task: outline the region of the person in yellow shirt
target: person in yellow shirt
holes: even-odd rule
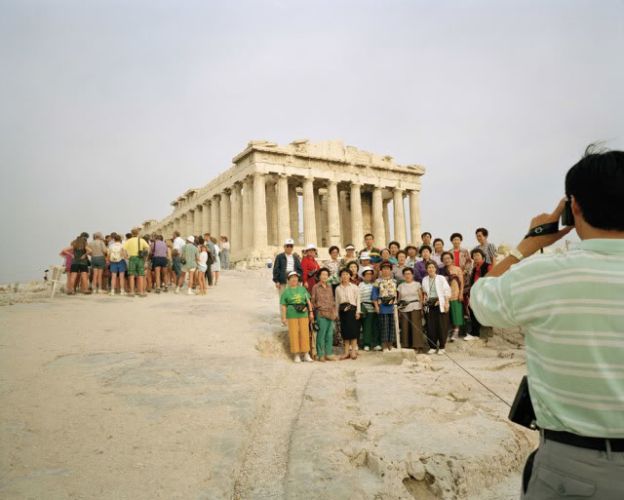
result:
[[[137,292],[140,297],[145,297],[145,269],[144,264],[146,255],[142,252],[149,252],[149,245],[144,239],[139,237],[139,229],[136,228],[132,230],[132,237],[126,240],[123,246],[127,253],[129,259],[128,270],[127,271],[130,289],[130,296],[134,296],[135,284],[135,276],[137,279]]]

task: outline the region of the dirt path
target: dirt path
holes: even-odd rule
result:
[[[442,357],[409,356],[363,353],[357,361],[294,365],[284,351],[285,333],[278,321],[276,295],[264,270],[245,273],[231,272],[205,297],[163,294],[144,299],[101,296],[61,298],[51,301],[0,307],[0,498],[208,499],[373,498],[517,498],[518,470],[535,440],[506,421],[507,408]],[[449,347],[449,352],[510,401],[524,369],[524,356],[511,339],[486,348],[464,342]]]

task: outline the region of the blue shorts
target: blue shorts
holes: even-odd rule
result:
[[[126,264],[125,260],[122,260],[118,262],[111,262],[110,265],[110,272],[113,274],[121,273],[125,273],[126,271]]]

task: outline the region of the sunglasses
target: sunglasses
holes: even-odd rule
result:
[[[284,246],[286,247],[291,248],[294,246],[290,244],[287,245]]]

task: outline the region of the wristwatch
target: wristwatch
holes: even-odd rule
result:
[[[518,248],[515,248],[510,251],[510,255],[514,257],[519,261],[522,261],[525,257],[519,250]]]

